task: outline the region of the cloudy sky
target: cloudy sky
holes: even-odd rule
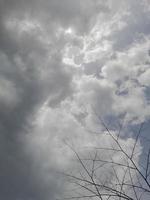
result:
[[[142,121],[147,125],[150,117],[150,0],[39,0],[0,0],[0,199],[7,200],[53,200],[60,197],[67,187],[59,172],[67,169],[73,165],[71,150],[64,144],[66,140],[77,148],[95,145],[108,144],[109,140],[105,136],[103,127],[98,118],[103,119],[113,131],[117,131],[121,123],[126,127],[121,131],[122,141],[130,147],[134,140],[135,136],[133,129],[137,130]],[[141,148],[145,143],[140,143]]]

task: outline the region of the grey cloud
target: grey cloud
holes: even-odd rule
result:
[[[53,106],[58,104],[70,94],[72,93],[72,75],[61,63],[61,55],[54,56],[49,59],[48,51],[38,39],[38,33],[26,32],[21,35],[18,34],[18,30],[14,27],[10,30],[6,25],[10,8],[16,13],[19,8],[16,3],[17,8],[8,1],[2,2],[4,5],[1,9],[4,15],[1,19],[1,25],[0,32],[1,36],[0,43],[0,76],[1,80],[0,104],[0,144],[1,148],[0,159],[1,160],[0,173],[1,178],[0,185],[0,198],[6,200],[12,199],[13,200],[20,199],[24,200],[33,199],[54,199],[53,195],[55,194],[55,189],[59,183],[53,180],[58,176],[56,174],[52,176],[49,185],[43,185],[44,181],[35,173],[36,167],[31,159],[31,155],[26,155],[23,149],[25,144],[23,140],[24,135],[31,131],[31,124],[36,110],[49,96],[52,102]],[[54,169],[49,173],[54,174]]]
[[[52,31],[51,27],[52,27],[58,24],[65,27],[70,26],[75,26],[79,31],[84,32],[87,30],[91,20],[97,13],[102,12],[108,12],[109,10],[107,3],[107,1],[105,1],[105,3],[95,0],[91,2],[90,0],[83,1],[63,0],[65,1],[54,0],[46,1],[48,0],[41,1],[43,0],[34,1],[36,0],[28,1],[21,0],[21,1],[16,0],[12,1],[7,0],[5,1],[1,1],[1,9],[3,16],[4,20],[6,17],[6,19],[10,17],[23,18],[27,16],[29,16],[34,19],[34,18],[42,21],[46,26],[50,26],[50,30]]]
[[[125,7],[127,13],[123,18],[123,20],[126,24],[126,26],[121,30],[111,35],[110,39],[112,39],[116,38],[116,40],[114,40],[114,49],[121,51],[128,48],[132,45],[138,40],[140,41],[140,40],[143,36],[144,35],[149,35],[150,31],[149,14],[150,16],[149,10],[146,11],[144,8],[143,1],[133,1],[128,3],[127,2],[127,7]]]
[[[7,56],[3,53],[0,57],[1,66],[0,67],[1,80],[0,109],[0,124],[1,152],[0,157],[2,164],[0,168],[0,175],[2,178],[0,183],[1,187],[0,192],[0,198],[6,199],[15,199],[19,198],[26,199],[48,199],[50,195],[53,198],[55,188],[58,183],[55,181],[56,175],[50,180],[50,185],[43,185],[43,181],[33,172],[36,170],[30,155],[25,155],[22,147],[26,144],[22,140],[25,134],[31,131],[31,124],[36,110],[48,97],[51,105],[55,106],[72,93],[72,76],[70,73],[60,62],[59,55],[55,59],[55,55],[47,64],[46,68],[40,71],[41,63],[39,62],[38,55],[32,57],[30,50],[27,55],[22,57],[19,55],[11,56]],[[55,173],[50,171],[51,175]]]

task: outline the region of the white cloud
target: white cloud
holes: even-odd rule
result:
[[[77,95],[77,97],[76,102],[80,105],[87,107],[88,112],[92,112],[92,108],[94,108],[96,110],[98,115],[103,116],[108,114],[112,109],[113,100],[114,90],[115,89],[113,84],[110,83],[106,80],[98,80],[97,78],[90,76],[83,76],[81,80],[78,84],[79,92]]]
[[[145,39],[145,40],[135,44],[125,52],[118,52],[114,58],[105,63],[106,64],[102,67],[101,74],[107,80],[111,82],[116,84],[115,96],[115,100],[113,105],[115,109],[115,112],[122,113],[127,113],[128,118],[127,121],[129,120],[130,121],[135,120],[137,124],[139,121],[143,121],[149,117],[149,105],[146,99],[145,89],[143,86],[145,85],[149,87],[146,77],[148,77],[146,75],[148,72],[149,54],[148,56],[149,44],[149,39]],[[116,110],[117,107],[117,112]]]
[[[58,191],[56,196],[62,195],[72,186],[67,184],[61,184],[64,182],[59,174],[59,180],[55,178],[55,172],[60,172],[63,170],[68,173],[69,171],[78,174],[78,170],[84,174],[84,169],[75,162],[75,153],[65,144],[67,143],[75,148],[81,157],[87,158],[95,152],[94,147],[103,148],[113,148],[117,146],[114,140],[110,137],[106,131],[102,132],[99,134],[92,134],[86,130],[84,128],[69,111],[70,108],[63,105],[59,108],[51,109],[45,104],[40,110],[37,115],[35,123],[33,125],[33,131],[29,134],[24,137],[27,146],[25,148],[26,154],[31,156],[33,164],[36,168],[35,174],[45,187],[49,186],[53,183],[54,185],[61,185],[62,190]],[[121,152],[116,152],[115,154],[112,152],[107,152],[103,150],[99,150],[98,157],[100,159],[107,160],[110,156],[114,162],[121,163],[127,165],[126,159]],[[116,181],[114,176],[112,167],[106,164],[105,168],[99,168],[96,173],[98,179],[99,175],[101,175],[101,179],[106,179],[107,176],[111,182]],[[133,147],[135,140],[132,138],[120,139],[119,142],[123,149],[130,155],[132,154]],[[137,165],[142,149],[140,143],[137,143],[135,151],[135,162]],[[120,180],[123,178],[124,170],[118,166],[115,169],[117,173]],[[90,171],[91,164],[88,164],[88,168]],[[116,132],[112,132],[113,135],[116,136]],[[126,175],[126,181],[129,177],[129,175]],[[135,174],[132,174],[134,180]],[[101,163],[97,163],[98,166]]]
[[[144,73],[143,72],[139,78],[139,80],[141,84],[149,87],[150,85],[150,78],[149,80],[150,74],[150,69],[147,69]]]

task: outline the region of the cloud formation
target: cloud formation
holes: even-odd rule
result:
[[[109,142],[103,133],[103,128],[96,116],[100,116],[107,121],[124,120],[127,125],[137,125],[149,119],[150,115],[149,97],[148,90],[150,86],[149,76],[150,52],[150,36],[149,21],[150,11],[149,2],[145,0],[139,1],[119,0],[115,1],[109,0],[105,1],[89,0],[64,0],[60,1],[56,0],[32,0],[28,1],[22,0],[0,0],[0,7],[0,149],[0,158],[1,162],[0,171],[0,198],[4,200],[43,200],[54,199],[63,193],[65,186],[59,172],[72,166],[72,152],[64,145],[64,140],[70,141],[77,147],[99,145],[105,141]],[[133,139],[131,134],[129,139],[122,139],[124,143],[129,144]],[[99,135],[91,133],[99,131]]]

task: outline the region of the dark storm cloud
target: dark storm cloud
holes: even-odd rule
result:
[[[37,107],[50,95],[51,97],[49,101],[54,106],[56,105],[70,93],[72,92],[71,79],[71,74],[65,71],[63,66],[60,62],[59,55],[55,56],[47,63],[47,55],[46,50],[38,40],[34,34],[28,33],[23,34],[19,37],[17,30],[9,30],[6,25],[7,21],[14,17],[19,18],[27,14],[28,16],[28,8],[34,6],[31,1],[27,3],[24,1],[0,1],[0,11],[1,15],[0,24],[0,82],[1,85],[0,90],[0,158],[1,162],[0,169],[0,199],[7,200],[11,199],[14,200],[20,199],[24,200],[39,199],[53,199],[53,194],[55,194],[55,189],[58,181],[50,181],[54,182],[48,186],[43,184],[36,173],[36,169],[29,155],[26,155],[23,149],[24,144],[23,135],[29,131],[31,122]],[[44,60],[47,64],[46,68],[50,69],[46,72],[40,72],[40,68],[45,67]],[[52,175],[52,180],[56,179],[56,174],[54,178]],[[44,77],[41,76],[41,73],[45,73]]]
[[[43,180],[38,175],[36,165],[29,155],[24,152],[24,146],[23,135],[28,133],[30,129],[30,123],[34,117],[34,113],[39,105],[44,102],[47,97],[49,97],[49,105],[54,107],[70,94],[72,93],[72,77],[71,73],[66,71],[65,67],[61,63],[61,55],[57,51],[57,47],[54,46],[52,51],[56,49],[56,53],[49,60],[47,48],[42,44],[38,38],[39,34],[42,34],[37,29],[30,32],[26,31],[20,34],[16,26],[20,26],[22,20],[26,19],[37,20],[47,29],[52,37],[56,32],[55,27],[59,25],[66,26],[75,25],[79,31],[85,31],[88,27],[89,22],[89,17],[93,15],[96,5],[89,1],[85,4],[78,1],[67,0],[63,1],[45,1],[4,0],[6,1],[0,0],[0,77],[1,81],[0,102],[0,158],[1,162],[0,169],[0,199],[7,200],[30,200],[53,199],[53,195],[62,189],[57,186],[59,182],[54,170],[50,170],[51,178],[48,184],[44,184]],[[100,5],[97,9],[107,10],[105,6]],[[18,23],[17,25],[12,27],[13,23]]]
[[[26,60],[25,67],[25,71],[22,71],[19,66],[15,63],[13,58],[5,55],[1,55],[0,76],[2,81],[1,82],[2,85],[0,95],[0,143],[1,149],[0,158],[1,162],[0,171],[0,176],[2,177],[0,183],[1,187],[0,192],[0,198],[7,199],[15,199],[19,198],[26,199],[28,198],[37,199],[47,198],[51,192],[51,184],[50,188],[42,187],[43,183],[40,182],[37,177],[33,175],[33,171],[37,171],[32,166],[32,162],[29,155],[25,155],[23,151],[24,142],[22,138],[24,134],[28,133],[30,127],[30,123],[34,115],[34,112],[39,105],[43,102],[46,97],[51,96],[50,105],[53,100],[53,106],[57,105],[60,101],[66,97],[72,91],[71,86],[71,79],[70,74],[65,73],[62,68],[59,62],[54,59],[54,63],[49,63],[51,69],[48,77],[47,75],[48,80],[41,80],[40,76],[36,68],[37,62],[33,61],[30,64],[29,60]]]
[[[18,94],[10,94],[10,97],[17,95],[13,106],[9,106],[5,101],[5,97],[1,103],[0,114],[2,127],[4,128],[1,129],[9,135],[11,130],[11,135],[18,133],[22,127],[26,120],[27,116],[31,114],[34,109],[42,100],[44,95],[54,94],[50,99],[50,104],[54,105],[66,96],[71,92],[71,74],[65,70],[63,65],[61,63],[61,55],[54,55],[47,65],[49,76],[48,75],[41,81],[41,71],[47,61],[48,53],[46,48],[38,39],[39,30],[18,34],[19,30],[14,26],[11,30],[10,26],[14,23],[20,24],[24,18],[37,19],[53,28],[52,32],[56,33],[53,24],[58,23],[63,26],[65,25],[76,24],[78,29],[83,28],[83,24],[87,25],[89,17],[93,15],[95,8],[99,10],[106,11],[107,7],[101,4],[97,6],[96,2],[87,1],[87,3],[79,3],[79,1],[67,1],[69,0],[61,1],[33,1],[35,0],[29,1],[19,0],[10,1],[8,0],[4,1],[0,0],[0,5],[0,57],[1,61],[0,68],[0,76],[7,82],[9,81],[10,88],[5,87],[3,88],[11,91],[8,91],[14,93],[13,89]],[[11,99],[9,104],[12,104]],[[16,20],[21,20],[17,22]],[[57,51],[57,47],[55,47]]]

